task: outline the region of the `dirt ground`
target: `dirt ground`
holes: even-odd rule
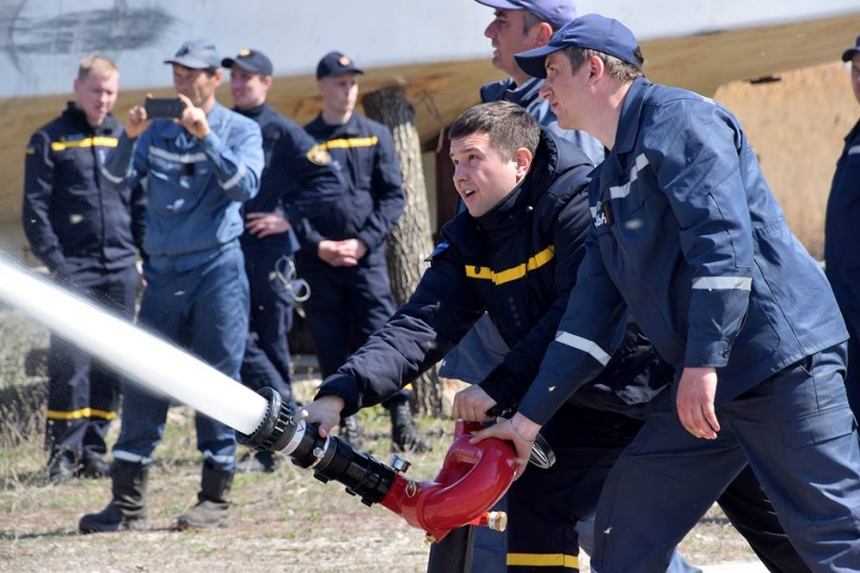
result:
[[[4,477],[0,497],[0,573],[50,573],[60,571],[103,573],[173,572],[190,573],[213,571],[228,573],[275,571],[282,572],[342,572],[375,573],[382,567],[389,573],[424,573],[429,549],[423,533],[378,504],[368,509],[336,483],[322,484],[308,472],[284,463],[274,474],[240,474],[233,485],[234,527],[201,533],[172,531],[173,519],[195,503],[200,466],[193,448],[191,416],[186,408],[173,409],[168,433],[150,477],[149,506],[152,531],[79,536],[76,523],[82,514],[99,510],[108,502],[110,482],[106,479],[47,484],[41,477],[38,455],[16,460],[25,468],[15,473],[8,452],[3,454],[0,468]],[[752,553],[716,509],[691,533],[681,549],[689,561],[701,565],[753,559]],[[414,464],[408,474],[414,479],[432,479],[440,468],[443,454],[451,440],[451,421],[422,421],[422,429],[433,437],[434,453],[408,456]],[[376,429],[378,441],[371,450],[379,460],[390,460],[385,413],[374,411],[363,420],[367,428]]]

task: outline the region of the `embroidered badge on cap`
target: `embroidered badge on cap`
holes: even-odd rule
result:
[[[247,48],[243,48],[238,51],[238,56],[241,57],[246,57],[251,55],[252,51],[252,50]]]
[[[318,145],[316,145],[310,149],[306,155],[308,160],[316,165],[323,166],[327,165],[331,163],[331,156],[325,149]]]
[[[338,61],[339,64],[343,66],[348,66],[351,62],[351,60],[346,56],[341,56]]]

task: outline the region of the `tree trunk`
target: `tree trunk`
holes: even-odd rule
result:
[[[415,120],[415,111],[401,88],[393,85],[367,94],[362,97],[362,104],[367,116],[385,125],[391,129],[403,176],[404,211],[399,223],[393,230],[387,241],[387,260],[393,295],[398,306],[403,304],[415,289],[426,267],[424,260],[432,251],[433,247],[428,201],[421,160],[420,142]],[[417,406],[421,414],[439,416],[442,409],[441,389],[438,382],[437,370],[433,368],[413,382]]]

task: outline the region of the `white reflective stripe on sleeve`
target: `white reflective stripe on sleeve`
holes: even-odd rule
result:
[[[586,339],[563,331],[559,331],[556,336],[555,340],[572,348],[580,350],[588,354],[604,366],[610,361],[611,356],[607,353],[595,343]]]
[[[747,277],[739,277],[728,276],[724,277],[701,277],[694,280],[692,286],[693,289],[709,290],[742,290],[749,291],[751,288],[752,279]]]
[[[849,155],[860,154],[860,145],[855,145],[851,147],[848,150],[847,154]]]
[[[236,174],[228,180],[224,182],[219,182],[222,188],[226,190],[231,188],[238,184],[244,176],[246,172],[245,166],[240,165],[238,170]]]
[[[106,168],[102,167],[101,172],[102,176],[112,183],[117,184],[122,183],[126,177],[118,177],[109,172]]]
[[[235,456],[222,456],[214,455],[210,450],[206,450],[203,452],[204,458],[205,458],[214,462],[222,465],[226,465],[235,461]]]
[[[127,462],[134,463],[138,463],[146,465],[152,462],[152,457],[146,457],[135,454],[121,450],[114,449],[112,453],[114,459],[122,460]]]
[[[154,146],[150,146],[148,152],[153,155],[166,160],[178,163],[189,163],[202,162],[207,160],[207,156],[202,152],[187,154],[180,154],[168,151]]]

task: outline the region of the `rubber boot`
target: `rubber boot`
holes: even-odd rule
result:
[[[177,528],[181,530],[223,528],[228,527],[232,524],[230,512],[231,504],[226,498],[231,489],[234,473],[213,469],[204,464],[201,481],[201,489],[198,495],[198,503],[190,510],[177,519]]]
[[[358,423],[357,415],[352,415],[341,419],[339,437],[350,445],[353,450],[361,450],[363,443],[363,437],[361,428]]]
[[[392,452],[406,452],[423,453],[432,450],[432,445],[418,431],[414,426],[411,408],[407,397],[396,395],[385,404],[390,413],[392,426]]]
[[[145,496],[149,469],[138,463],[115,460],[111,469],[112,485],[112,500],[105,509],[98,513],[84,515],[79,522],[80,533],[113,532],[127,530],[139,530],[148,529],[145,504]]]

